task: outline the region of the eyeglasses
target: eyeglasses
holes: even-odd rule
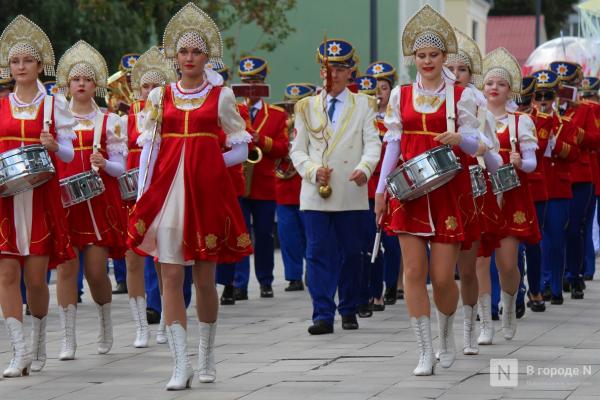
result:
[[[534,97],[535,99],[535,101],[547,101],[554,100],[556,96],[557,95],[553,92],[548,91],[544,92],[536,92]]]

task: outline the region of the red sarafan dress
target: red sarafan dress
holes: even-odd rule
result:
[[[539,242],[541,238],[534,203],[529,190],[528,178],[526,173],[516,168],[520,183],[519,187],[503,193],[499,196],[500,207],[506,224],[503,228],[504,236],[513,236],[524,242],[533,244]],[[521,153],[521,150],[537,148],[535,125],[528,115],[518,113],[514,114],[510,113],[497,121],[498,127],[497,134],[500,145],[500,154],[505,164],[509,163],[511,148],[508,120],[510,115],[515,115],[516,119],[515,125],[517,142],[515,146],[515,151]]]
[[[142,149],[137,145],[137,140],[141,132],[141,111],[143,111],[146,101],[140,100],[133,103],[130,108],[129,112],[127,115],[127,132],[128,150],[126,166],[127,171],[139,167],[141,152]]]
[[[461,159],[463,170],[450,182],[424,196],[407,202],[391,199],[388,210],[388,215],[384,224],[387,230],[397,234],[404,233],[425,237],[434,242],[452,243],[463,242],[463,248],[469,249],[472,241],[478,239],[478,224],[473,232],[470,219],[474,217],[475,211],[470,180],[468,173],[468,163]],[[439,134],[447,131],[445,88],[443,87],[434,93],[422,91],[416,82],[415,84],[395,88],[392,92],[385,121],[389,130],[384,139],[388,142],[400,138],[401,156],[403,160],[407,161],[441,144],[433,140]],[[477,135],[476,105],[473,91],[454,85],[454,106],[458,121],[458,131]],[[464,128],[469,127],[468,131],[461,128],[461,124]]]
[[[213,85],[210,80],[194,92],[182,90],[177,83],[169,85],[164,89],[162,123],[155,142],[156,160],[150,158],[147,187],[137,202],[129,223],[129,244],[145,253],[158,257],[159,262],[182,265],[196,260],[233,263],[252,253],[251,243],[237,198],[237,194],[224,161],[221,144],[225,143],[227,147],[239,143],[248,143],[253,139],[245,130],[245,123],[238,113],[233,92],[229,88]],[[161,100],[162,89],[155,89],[147,99],[146,112],[151,116]],[[149,149],[153,134],[154,122],[149,119],[138,142]],[[140,187],[144,179],[145,172],[140,170]]]
[[[58,177],[56,174],[51,180],[36,188],[13,196],[0,198],[0,257],[20,258],[28,255],[49,256],[51,266],[74,258],[75,254],[71,246],[65,211],[62,206]],[[44,106],[45,101],[53,101],[52,114],[52,122],[49,132],[58,140],[68,143],[74,137],[73,128],[76,123],[68,109],[68,105],[63,96],[47,97],[41,91],[31,104],[20,103],[14,94],[0,100],[0,154],[26,145],[40,144],[40,134],[43,128]],[[54,153],[48,152],[55,167],[58,159]]]
[[[94,245],[108,248],[109,257],[116,259],[123,258],[126,248],[126,225],[123,215],[123,205],[118,184],[117,178],[109,175],[101,168],[99,172],[106,190],[101,194],[91,199],[72,206],[66,209],[73,246],[81,250],[88,245]],[[101,125],[100,147],[99,152],[107,159],[111,159],[111,155],[119,155],[124,158],[127,153],[127,139],[122,131],[120,119],[116,114],[103,113],[98,109],[93,113],[84,117],[75,116],[78,124],[75,128],[76,137],[74,143],[75,156],[72,162],[68,164],[60,162],[56,166],[61,180],[92,169],[90,157],[93,152],[95,125]]]

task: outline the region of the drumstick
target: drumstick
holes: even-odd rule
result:
[[[99,152],[100,148],[100,144],[94,144],[93,147],[93,154],[95,154]],[[92,169],[96,172],[100,171],[99,170],[98,166],[92,165]]]
[[[382,229],[381,225],[383,217],[383,213],[378,220],[377,225],[377,231],[372,252],[371,260],[371,264],[373,264],[377,258],[380,248],[381,239],[382,233]],[[387,193],[385,190],[384,195],[384,202],[386,201]]]

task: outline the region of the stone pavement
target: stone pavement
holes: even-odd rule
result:
[[[113,296],[113,319],[115,326],[115,344],[109,355],[96,355],[97,320],[95,308],[87,294],[78,310],[77,331],[78,348],[75,361],[62,362],[57,360],[59,340],[54,283],[51,288],[51,309],[48,326],[48,362],[44,371],[27,377],[0,380],[0,400],[66,399],[89,400],[126,399],[242,399],[246,400],[339,399],[457,399],[600,399],[600,283],[589,282],[584,300],[574,301],[567,297],[563,306],[549,306],[545,313],[528,312],[520,322],[516,338],[507,343],[498,332],[493,346],[481,346],[479,356],[460,355],[451,369],[437,368],[435,377],[414,377],[411,372],[417,361],[415,340],[408,321],[405,304],[401,302],[368,319],[360,319],[359,331],[343,331],[338,320],[335,334],[318,337],[310,337],[306,331],[310,321],[311,310],[308,292],[284,293],[281,258],[277,255],[275,299],[259,299],[256,283],[251,286],[250,300],[221,308],[216,351],[218,374],[215,384],[200,384],[195,380],[190,391],[168,392],[163,389],[171,373],[171,358],[167,345],[152,344],[148,349],[133,349],[134,330],[126,295]],[[490,363],[491,359],[518,359],[518,384],[514,387],[494,387],[490,385]],[[198,339],[193,307],[189,307],[189,347],[195,365]],[[10,358],[10,346],[3,326],[0,330],[0,369],[5,368]],[[462,349],[462,315],[455,320],[456,345]],[[507,375],[492,374],[506,382]],[[27,333],[30,328],[30,318],[26,317]]]

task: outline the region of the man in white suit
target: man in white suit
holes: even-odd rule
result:
[[[365,212],[369,209],[367,188],[366,184],[377,164],[380,154],[379,134],[375,125],[376,105],[375,99],[366,95],[352,93],[346,87],[351,78],[354,61],[354,48],[348,41],[333,39],[320,44],[317,53],[323,79],[327,74],[327,66],[330,72],[330,90],[301,100],[295,106],[295,123],[296,135],[290,154],[293,164],[303,179],[300,200],[300,209],[305,212],[305,223],[307,242],[307,280],[313,304],[313,325],[307,330],[312,334],[332,333],[336,306],[334,297],[337,289],[339,301],[337,308],[342,318],[342,329],[359,329],[356,317],[358,284],[361,262],[361,227]]]

